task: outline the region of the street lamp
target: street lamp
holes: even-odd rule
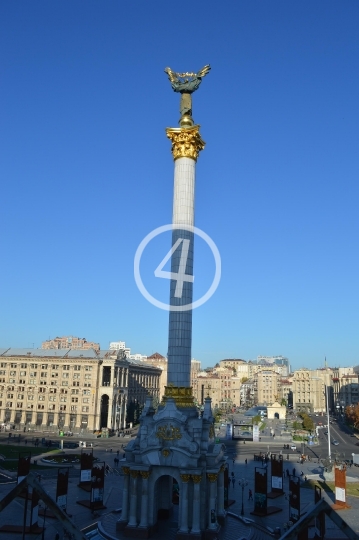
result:
[[[241,516],[245,515],[244,514],[244,488],[248,485],[248,481],[244,478],[243,478],[238,481],[239,486],[241,486],[242,490],[242,499],[241,512]]]

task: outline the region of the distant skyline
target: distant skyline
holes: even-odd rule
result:
[[[213,297],[193,313],[193,356],[209,367],[224,357],[250,359],[279,354],[289,358],[293,370],[303,366],[334,366],[359,365],[358,314],[359,161],[358,142],[359,110],[358,37],[359,2],[325,0],[235,2],[225,7],[211,0],[205,4],[182,1],[181,10],[173,3],[80,2],[60,3],[19,1],[0,4],[0,48],[2,52],[1,147],[1,181],[0,244],[2,257],[0,291],[0,347],[40,347],[42,341],[60,335],[85,336],[107,348],[110,341],[122,339],[136,352],[149,355],[156,351],[167,356],[168,313],[156,308],[141,296],[133,278],[133,260],[139,243],[153,230],[172,221],[173,161],[164,128],[178,126],[179,98],[171,89],[164,68],[169,65],[174,71],[196,71],[208,63],[213,67],[193,99],[193,115],[207,144],[197,163],[196,226],[206,232],[218,247],[222,261],[222,279]],[[169,281],[156,279],[153,272],[171,246],[169,233],[151,244],[140,266],[147,286],[162,300],[169,297]],[[204,293],[214,274],[213,259],[204,243],[196,239],[194,299]]]

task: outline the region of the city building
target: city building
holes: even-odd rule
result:
[[[319,412],[323,413],[326,409],[325,378],[323,373],[319,376],[311,370],[305,368],[294,371],[292,382],[293,398],[293,408],[299,411],[308,413]]]
[[[75,350],[71,349],[21,349],[0,349],[0,416],[4,422],[14,424],[17,429],[45,429],[78,431],[83,430],[98,430],[102,428],[119,429],[125,427],[130,404],[134,403],[140,407],[144,405],[147,395],[159,399],[159,386],[161,371],[155,367],[142,364],[126,359],[121,351],[96,351],[92,349]]]
[[[343,414],[346,406],[358,404],[359,398],[359,386],[358,382],[359,370],[354,367],[341,367],[337,368],[332,368],[333,400],[334,402],[334,410],[338,413]]]
[[[144,360],[145,364],[151,365],[161,370],[160,383],[160,387],[159,398],[160,400],[165,393],[165,387],[167,383],[168,359],[160,354],[157,352],[149,356]]]
[[[71,349],[75,350],[82,349],[84,350],[93,349],[96,351],[100,351],[100,344],[92,342],[88,342],[85,338],[81,338],[72,336],[64,336],[62,337],[58,337],[42,342],[41,349]]]
[[[265,405],[263,404],[270,405],[278,400],[278,387],[279,375],[275,370],[262,368],[261,370],[256,373],[257,383],[257,400],[258,404]]]

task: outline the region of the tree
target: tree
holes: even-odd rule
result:
[[[280,401],[281,406],[287,406],[287,402],[285,398],[282,398],[281,403]]]
[[[303,419],[303,423],[302,424],[304,429],[308,431],[313,431],[314,429],[314,424],[312,418],[311,419],[308,415],[304,415]]]
[[[248,381],[248,377],[245,377],[245,376],[241,378],[241,382],[242,384]]]
[[[252,417],[252,424],[256,424],[256,425],[260,424],[261,420],[261,416],[259,415],[255,415],[257,416]]]
[[[347,406],[345,410],[345,416],[348,423],[352,425],[356,428],[359,428],[359,404],[358,404],[354,406]]]

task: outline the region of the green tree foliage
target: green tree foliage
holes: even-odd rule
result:
[[[281,403],[280,401],[281,406],[287,406],[287,402],[285,398],[282,398]]]
[[[257,416],[252,417],[252,424],[260,424],[261,420],[261,416],[259,415],[255,415]]]
[[[313,431],[314,429],[314,424],[312,418],[310,417],[306,414],[305,414],[302,416],[303,420],[302,424],[304,429],[308,431]]]

